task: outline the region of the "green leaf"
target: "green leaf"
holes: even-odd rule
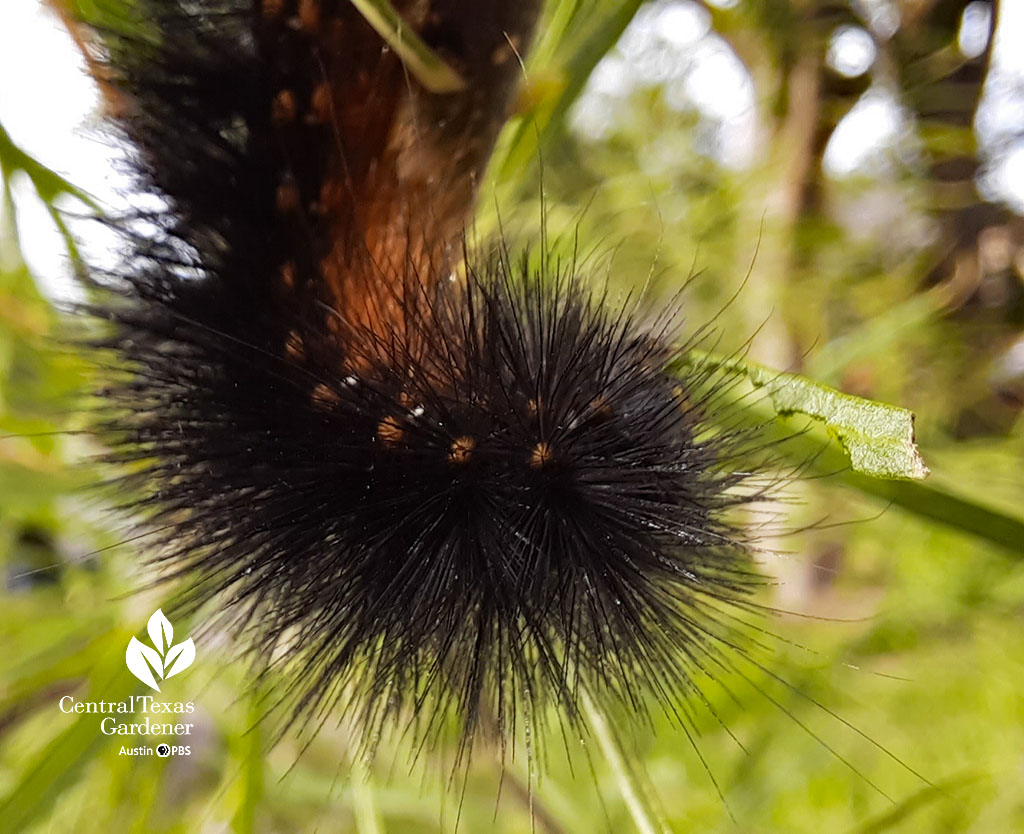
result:
[[[830,481],[895,505],[919,517],[968,533],[1017,553],[1024,553],[1024,519],[1001,511],[974,498],[941,486],[906,480],[884,480],[857,472],[846,466],[843,454],[830,443],[823,447],[823,438],[812,433],[801,433],[798,428],[787,425],[788,419],[780,416],[772,429],[780,443],[775,447],[781,456],[805,467],[805,474],[827,476]]]
[[[0,797],[0,820],[4,821],[4,831],[15,834],[26,829],[34,821],[50,813],[60,795],[77,781],[85,767],[101,749],[113,741],[115,737],[103,735],[99,729],[99,717],[94,714],[81,714],[72,725],[50,742],[24,771],[8,795]],[[82,700],[101,701],[120,701],[135,693],[138,684],[124,670],[123,647],[131,635],[121,630],[110,631],[105,654],[111,661],[94,671],[88,693]],[[58,710],[55,702],[51,709]]]
[[[612,49],[643,3],[642,0],[626,0],[620,3],[608,4],[608,10],[594,13],[588,6],[585,14],[578,14],[585,4],[569,6],[571,17],[578,17],[585,29],[575,45],[567,43],[572,29],[568,20],[558,20],[561,29],[552,28],[555,34],[557,46],[543,37],[537,52],[542,57],[553,56],[564,51],[568,55],[558,72],[560,84],[547,86],[552,88],[553,95],[542,97],[518,124],[502,158],[495,166],[501,180],[518,178],[526,168],[538,159],[538,145],[543,145],[560,129],[573,103],[577,100],[598,63]]]
[[[669,367],[670,372],[681,373],[683,369],[710,368],[744,375],[757,387],[765,388],[771,397],[767,403],[743,403],[746,419],[765,426],[767,441],[777,441],[775,449],[780,458],[801,466],[805,475],[828,476],[830,481],[897,506],[917,516],[978,537],[1017,553],[1024,553],[1024,519],[943,486],[919,483],[905,474],[876,474],[876,469],[891,470],[893,462],[901,462],[910,471],[927,471],[913,442],[912,414],[902,409],[853,397],[796,375],[783,374],[734,357],[717,356],[694,349],[676,358]],[[841,453],[829,439],[839,439],[845,450],[852,440],[861,446],[856,461],[875,461],[870,469],[858,468],[852,455]],[[826,428],[827,432],[804,431],[802,426],[791,424],[795,414],[803,414]],[[856,425],[862,417],[867,425]]]
[[[60,194],[66,194],[75,197],[91,208],[98,209],[97,204],[89,195],[39,162],[16,145],[0,124],[0,170],[7,185],[13,173],[20,171],[27,175],[40,198],[49,207]]]
[[[914,433],[914,414],[905,409],[853,396],[799,375],[779,372],[740,358],[719,356],[699,350],[690,350],[672,365],[677,368],[682,365],[720,370],[745,375],[755,387],[764,389],[768,394],[776,414],[782,416],[799,413],[821,422],[845,449],[855,470],[878,478],[922,480],[929,472],[917,449]]]

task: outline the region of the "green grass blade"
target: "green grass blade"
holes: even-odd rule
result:
[[[248,720],[249,727],[239,740],[239,755],[242,761],[241,784],[241,795],[238,806],[232,820],[232,834],[253,834],[256,830],[257,810],[264,793],[264,760],[263,739],[259,692],[251,693]]]
[[[6,795],[0,798],[0,818],[3,822],[3,830],[9,834],[17,834],[51,811],[62,793],[77,782],[86,766],[107,745],[115,741],[116,737],[103,735],[99,729],[99,717],[94,714],[82,714],[71,726],[51,741],[25,770],[18,781]],[[96,669],[90,677],[89,693],[82,700],[97,701],[121,701],[135,693],[139,684],[124,670],[124,647],[132,635],[120,630],[111,632],[106,641],[107,649],[104,653],[109,661]]]
[[[620,747],[605,717],[586,691],[581,690],[580,698],[582,707],[595,739],[613,774],[621,795],[640,834],[665,834],[665,828],[656,822],[657,816],[649,804],[639,784],[627,764]]]
[[[580,95],[592,73],[600,61],[614,46],[643,3],[643,0],[627,0],[612,5],[609,11],[602,14],[584,16],[591,22],[589,29],[562,65],[560,73],[561,83],[553,97],[544,98],[524,116],[515,130],[504,159],[496,168],[501,180],[516,179],[537,160],[539,147],[560,129],[572,105]],[[558,52],[557,48],[547,45],[549,51]],[[560,41],[563,45],[567,43],[567,38]]]
[[[466,87],[465,80],[433,52],[405,22],[387,0],[351,0],[352,3],[374,29],[395,51],[413,76],[430,92],[442,94],[456,92]]]
[[[885,480],[852,470],[843,451],[823,431],[803,430],[789,418],[775,416],[764,406],[751,408],[751,419],[762,417],[769,425],[767,432],[780,442],[775,448],[778,455],[788,461],[803,466],[805,475],[827,476],[827,481],[892,504],[921,518],[973,535],[1019,554],[1024,554],[1024,518],[1006,513],[939,485],[907,480]]]

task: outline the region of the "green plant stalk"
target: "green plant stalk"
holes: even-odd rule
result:
[[[454,70],[434,53],[405,22],[387,0],[350,0],[363,17],[394,50],[414,77],[430,92],[440,94],[450,94],[467,88],[466,81]]]
[[[361,753],[357,752],[352,756],[351,782],[353,810],[358,834],[385,834],[375,799],[375,795],[371,772]]]
[[[621,794],[636,827],[640,834],[664,834],[664,829],[654,821],[656,816],[650,808],[627,765],[620,748],[603,714],[584,689],[580,689],[580,701],[595,739],[612,771]]]
[[[557,96],[526,116],[517,127],[505,156],[496,167],[500,180],[518,176],[523,183],[522,172],[527,166],[538,159],[538,146],[543,146],[563,123],[572,105],[580,95],[598,63],[612,49],[643,3],[643,0],[624,0],[594,26],[591,32],[573,52],[565,63],[561,74],[564,82]]]
[[[261,731],[260,692],[255,690],[250,694],[248,720],[249,726],[241,740],[239,754],[242,760],[241,785],[241,794],[238,806],[232,820],[232,834],[253,834],[257,829],[258,809],[264,794],[264,764],[263,735]]]

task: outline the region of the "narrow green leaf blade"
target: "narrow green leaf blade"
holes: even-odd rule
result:
[[[943,485],[903,479],[882,479],[856,471],[848,465],[845,454],[831,442],[824,431],[803,432],[800,425],[791,425],[792,418],[772,414],[771,404],[750,408],[750,420],[769,424],[766,439],[779,441],[774,448],[779,457],[800,466],[807,475],[827,477],[828,482],[848,488],[901,508],[921,518],[970,534],[1019,554],[1024,553],[1024,519],[983,503],[966,495],[959,494]]]
[[[103,747],[113,742],[114,737],[103,735],[99,729],[100,717],[95,714],[82,714],[63,732],[51,741],[25,770],[20,779],[5,796],[0,797],[0,818],[3,822],[3,831],[15,834],[28,828],[30,824],[51,812],[61,794],[78,781],[84,769]],[[120,701],[133,694],[137,688],[135,680],[125,672],[123,664],[123,647],[131,635],[120,630],[110,631],[105,655],[113,660],[93,673],[89,692],[82,700]],[[51,709],[58,710],[55,702]]]
[[[613,774],[623,800],[639,834],[665,834],[666,829],[660,822],[653,808],[651,808],[642,788],[638,783],[625,758],[616,737],[603,713],[587,692],[581,689],[580,697],[582,709],[586,716],[595,739]]]
[[[404,21],[387,0],[351,0],[351,2],[378,34],[392,47],[414,77],[430,92],[441,94],[456,92],[466,87],[466,82],[459,74],[435,54]]]
[[[98,209],[98,205],[90,196],[67,180],[51,170],[16,145],[4,128],[0,124],[0,172],[5,180],[9,180],[12,174],[19,171],[27,175],[39,197],[47,206],[51,206],[56,198],[61,194],[66,194],[76,198],[92,209]]]
[[[567,44],[563,32],[557,44],[540,44],[554,56],[564,49],[568,54],[559,71],[560,83],[553,86],[553,95],[542,99],[518,124],[503,159],[496,166],[500,179],[515,180],[538,158],[538,146],[543,146],[562,126],[574,102],[578,99],[591,75],[601,60],[615,45],[642,5],[642,0],[626,0],[620,3],[610,4],[597,13],[586,15],[585,31],[578,42]]]
[[[914,433],[914,414],[906,409],[853,396],[799,375],[779,372],[737,357],[724,357],[693,349],[680,358],[678,364],[717,369],[746,376],[754,386],[765,390],[777,415],[803,414],[823,423],[831,435],[837,439],[849,455],[851,464],[856,471],[878,478],[919,480],[927,476],[929,471],[918,451]]]

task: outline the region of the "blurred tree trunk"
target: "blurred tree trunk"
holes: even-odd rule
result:
[[[990,3],[989,29],[984,50],[975,57],[965,57],[958,48],[958,38],[967,0],[904,0],[901,4],[902,24],[888,46],[887,55],[907,108],[911,111],[928,155],[927,180],[933,214],[940,228],[934,264],[925,278],[929,284],[948,282],[954,304],[960,304],[978,291],[985,276],[980,268],[979,245],[986,230],[1006,224],[1012,215],[1005,208],[984,200],[975,183],[981,167],[978,142],[973,127],[989,68],[998,13],[998,1]]]

